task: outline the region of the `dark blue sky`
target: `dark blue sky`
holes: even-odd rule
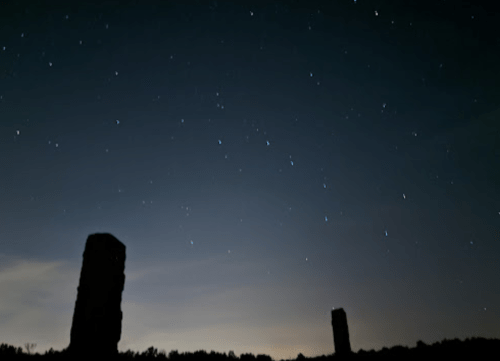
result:
[[[110,232],[127,246],[122,332],[119,350],[172,349],[265,353],[277,358],[326,354],[334,352],[330,315],[331,307],[343,307],[347,313],[352,350],[370,349],[477,336],[500,338],[499,277],[500,238],[499,143],[500,17],[489,8],[458,2],[349,1],[217,2],[106,2],[99,6],[73,2],[65,8],[26,2],[0,4],[0,237],[1,341],[21,347],[25,342],[37,343],[37,352],[67,347],[85,241],[89,233]]]

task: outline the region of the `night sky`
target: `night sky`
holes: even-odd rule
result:
[[[122,297],[123,322],[119,350],[145,351],[149,346],[182,352],[207,351],[266,354],[276,359],[333,354],[332,307],[346,310],[352,351],[365,350],[467,337],[500,338],[500,135],[500,15],[491,8],[454,1],[288,1],[219,1],[110,1],[96,6],[68,0],[66,7],[21,1],[0,3],[0,341],[17,346],[36,342],[35,352],[68,347],[84,247],[89,233],[109,232],[126,245],[125,285]]]

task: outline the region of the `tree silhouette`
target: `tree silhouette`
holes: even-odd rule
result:
[[[14,346],[3,343],[0,346],[0,355],[5,356],[11,356],[13,355],[22,354],[22,348],[20,347],[17,348]]]
[[[273,361],[271,357],[268,355],[262,354],[258,354],[256,358],[257,361]]]
[[[25,343],[25,345],[24,345],[27,351],[28,355],[31,355],[31,352],[36,348],[36,344],[34,343]]]
[[[253,361],[257,358],[252,354],[250,353],[244,353],[246,354],[241,354],[240,359],[242,361]]]
[[[143,354],[144,356],[149,357],[156,358],[158,353],[158,349],[152,346],[150,346]]]
[[[417,347],[420,348],[427,346],[422,340],[418,340],[417,343]]]
[[[178,350],[171,350],[168,356],[169,360],[177,360],[179,359],[179,355]]]
[[[460,359],[467,360],[488,359],[492,355],[498,354],[500,347],[500,339],[473,338],[462,341],[458,339],[446,340],[427,345],[423,341],[419,340],[416,347],[411,348],[407,346],[397,345],[390,348],[384,347],[377,351],[372,349],[368,351],[361,349],[356,353],[341,356],[333,354],[307,358],[301,352],[297,356],[296,361],[351,361],[406,360],[410,361],[431,358],[439,360],[444,359]],[[255,356],[250,353],[243,354],[238,358],[231,349],[228,354],[212,351],[208,353],[204,350],[199,350],[192,353],[180,353],[176,350],[172,350],[167,360],[164,349],[160,351],[152,346],[142,353],[129,350],[105,359],[109,361],[146,361],[150,360],[181,361],[274,361],[270,356],[262,354]],[[34,358],[42,358],[47,361],[76,361],[92,359],[100,359],[106,355],[101,355],[98,350],[91,352],[86,356],[69,354],[67,348],[57,352],[51,348],[42,355],[33,353],[36,344],[28,343],[24,345],[28,353],[23,353],[23,348],[1,343],[0,348],[0,361],[23,360],[30,356]],[[283,359],[279,361],[294,361]],[[92,345],[87,346],[92,350]]]

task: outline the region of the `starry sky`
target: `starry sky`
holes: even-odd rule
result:
[[[126,245],[125,285],[122,297],[123,322],[119,350],[143,351],[150,346],[182,352],[207,351],[266,354],[276,359],[334,353],[330,311],[337,306],[346,310],[352,351],[366,350],[467,337],[500,338],[500,198],[499,147],[500,93],[500,16],[487,7],[458,1],[288,1],[257,2],[237,1],[147,1],[69,2],[64,7],[29,1],[0,3],[0,318],[0,341],[20,347],[26,342],[37,343],[36,353],[68,346],[83,253],[88,234],[109,232]]]

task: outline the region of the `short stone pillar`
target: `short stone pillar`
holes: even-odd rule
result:
[[[334,338],[335,354],[342,356],[347,355],[351,353],[351,349],[348,330],[347,319],[346,314],[342,307],[331,311],[332,319],[333,334]]]
[[[86,242],[77,295],[74,311],[70,337],[69,353],[75,356],[89,355],[96,356],[116,356],[118,352],[118,345],[121,335],[121,326],[122,320],[121,301],[125,278],[124,270],[125,266],[126,246],[109,233],[89,235]]]

